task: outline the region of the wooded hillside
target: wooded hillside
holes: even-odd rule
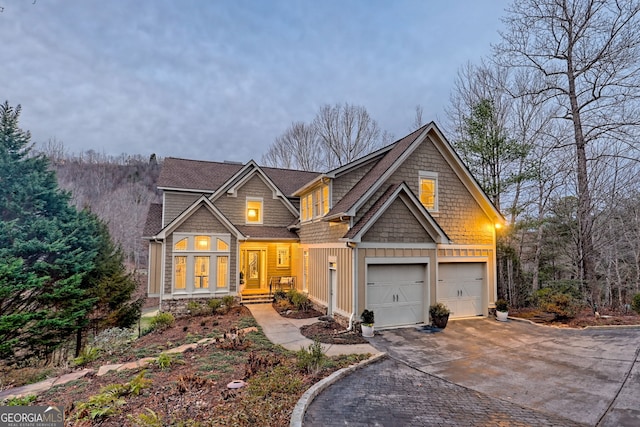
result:
[[[63,189],[71,192],[71,200],[79,209],[88,208],[107,223],[112,239],[122,247],[128,267],[136,270],[147,267],[147,244],[141,239],[149,204],[160,200],[160,193],[156,191],[156,182],[160,171],[161,163],[153,153],[150,157],[123,154],[117,157],[98,153],[92,150],[77,154],[66,153],[60,143],[50,141],[41,151],[49,158],[51,166],[56,173],[59,185]]]

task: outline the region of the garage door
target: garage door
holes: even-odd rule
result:
[[[382,327],[399,326],[420,323],[424,322],[424,303],[423,299],[425,283],[425,275],[426,269],[424,264],[387,264],[381,265],[373,264],[368,266],[367,275],[367,308],[374,311],[376,327]]]
[[[486,267],[486,263],[444,263],[439,265],[437,292],[437,301],[442,302],[452,311],[450,318],[476,316],[483,314],[482,296],[485,282],[484,278]]]

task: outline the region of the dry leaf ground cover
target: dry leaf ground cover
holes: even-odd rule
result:
[[[112,371],[101,377],[94,375],[54,388],[40,395],[30,405],[64,405],[68,426],[214,426],[229,425],[252,426],[260,425],[279,426],[288,425],[292,409],[300,397],[311,385],[338,369],[361,360],[367,356],[328,358],[316,350],[294,353],[272,344],[259,329],[239,339],[225,340],[175,356],[162,356],[143,370]],[[246,307],[235,307],[223,315],[194,316],[177,320],[173,326],[161,332],[153,332],[136,340],[121,354],[103,356],[87,365],[97,370],[101,365],[137,360],[146,357],[158,357],[163,351],[207,337],[221,338],[229,332],[258,325]],[[235,380],[244,380],[249,385],[238,390],[231,390],[226,385]],[[13,386],[19,385],[19,372],[13,370]]]

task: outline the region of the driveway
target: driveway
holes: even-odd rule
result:
[[[391,359],[360,370],[325,390],[310,406],[305,417],[304,426],[322,425],[322,416],[329,415],[332,421],[323,425],[498,425],[545,425],[640,426],[640,329],[600,329],[578,330],[550,328],[512,320],[504,323],[489,319],[452,320],[443,332],[428,333],[411,328],[382,331],[369,341],[379,350],[387,352]],[[353,400],[360,392],[364,399],[355,407]],[[425,418],[425,414],[437,414],[436,418]]]

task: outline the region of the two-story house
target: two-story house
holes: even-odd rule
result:
[[[436,301],[443,302],[453,311],[451,317],[486,316],[496,300],[496,246],[495,227],[505,221],[433,122],[386,147],[327,173],[317,173],[262,167],[251,161],[245,164],[209,162],[166,158],[157,186],[164,192],[162,204],[151,206],[144,235],[149,242],[149,295],[159,297],[161,310],[183,311],[188,301],[230,295],[245,297],[252,294],[266,294],[284,282],[307,294],[315,304],[341,320],[356,318],[365,307],[375,311],[377,327],[391,327],[428,322],[428,307]]]

